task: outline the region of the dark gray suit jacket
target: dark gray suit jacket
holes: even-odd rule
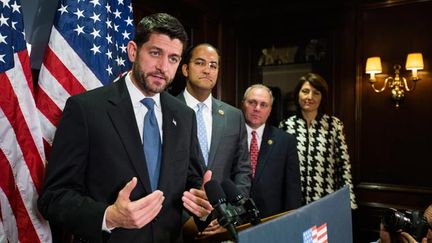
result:
[[[289,134],[282,130],[272,126],[266,125],[264,131],[259,153],[255,176],[252,182],[251,196],[260,211],[261,217],[266,217],[297,208],[301,206],[301,197],[300,178],[299,163],[296,145],[296,140],[294,136]]]
[[[48,164],[46,178],[38,204],[41,213],[53,226],[65,228],[75,234],[75,241],[94,242],[181,242],[181,219],[183,208],[181,197],[184,191],[192,187],[201,187],[203,171],[200,152],[196,134],[196,120],[194,111],[166,92],[161,93],[160,97],[163,116],[163,143],[160,176],[158,188],[164,193],[165,200],[161,211],[153,221],[141,229],[132,230],[117,228],[110,234],[102,232],[102,222],[105,209],[116,200],[118,193],[132,177],[138,177],[138,183],[131,195],[131,200],[136,200],[151,193],[150,184],[141,140],[129,93],[124,78],[112,84],[69,98],[67,102],[55,136],[51,157]]]
[[[244,195],[249,196],[251,183],[251,168],[248,150],[247,135],[244,118],[241,110],[214,98],[212,98],[212,116],[213,120],[212,125],[212,134],[208,162],[208,169],[213,172],[212,178],[220,182],[227,179],[231,179],[237,186]],[[182,92],[178,97],[181,101],[186,102]]]

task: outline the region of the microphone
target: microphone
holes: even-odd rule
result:
[[[205,191],[209,200],[209,201],[216,212],[217,220],[222,227],[226,228],[235,241],[238,242],[238,237],[237,232],[232,221],[236,216],[228,208],[225,194],[218,182],[214,180],[211,180],[204,185]]]
[[[235,206],[236,208],[240,208],[242,212],[239,213],[240,217],[244,221],[246,221],[241,223],[246,223],[250,222],[253,225],[258,225],[261,221],[259,214],[259,211],[256,206],[254,201],[250,198],[246,198],[238,189],[236,185],[230,180],[224,180],[221,184],[223,189],[227,196],[228,202]]]

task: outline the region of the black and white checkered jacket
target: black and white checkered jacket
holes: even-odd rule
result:
[[[281,122],[279,126],[287,132],[296,136],[297,142],[297,147],[300,164],[301,184],[304,203],[309,203],[337,190],[345,185],[349,185],[351,194],[351,206],[353,209],[357,208],[353,191],[351,172],[351,166],[343,129],[343,123],[337,118],[333,116],[318,114],[316,118],[312,123],[308,130],[306,121],[299,115],[295,115]]]

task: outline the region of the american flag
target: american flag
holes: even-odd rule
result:
[[[129,0],[61,0],[56,13],[51,35],[40,72],[36,94],[36,102],[40,113],[45,150],[48,155],[57,125],[66,101],[68,97],[100,86],[108,84],[130,69],[131,65],[127,57],[127,42],[133,38],[134,32],[132,6]]]
[[[327,235],[327,224],[325,223],[318,227],[315,225],[307,230],[303,232],[303,242],[306,243],[326,243],[328,242]]]
[[[20,0],[0,0],[0,138],[0,242],[52,242],[49,224],[38,213],[36,203],[42,184],[44,173],[44,152],[41,131],[38,114],[34,99],[33,83],[30,66],[29,58],[24,37],[24,31],[22,11]]]

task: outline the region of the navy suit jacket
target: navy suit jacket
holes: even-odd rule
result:
[[[115,83],[72,97],[68,99],[56,132],[43,189],[38,202],[39,211],[53,226],[65,228],[75,235],[75,241],[94,242],[181,242],[181,219],[183,208],[181,197],[184,191],[192,187],[201,187],[203,171],[200,151],[196,135],[196,120],[194,111],[166,92],[162,92],[160,97],[163,121],[163,142],[160,175],[158,187],[164,194],[165,199],[160,213],[152,222],[140,229],[129,229],[115,228],[110,235],[102,231],[102,220],[107,206],[114,203],[120,190],[134,177],[138,177],[138,182],[129,199],[137,200],[151,193],[150,185],[142,143],[129,93],[126,87],[124,77]]]
[[[264,129],[262,140],[260,148],[255,176],[252,181],[251,196],[260,212],[262,218],[284,212],[301,206],[301,195],[300,180],[299,163],[296,145],[296,141],[295,137],[278,128],[272,126],[266,125]]]
[[[229,179],[233,181],[241,192],[246,196],[248,196],[250,192],[251,182],[251,168],[248,150],[247,139],[247,135],[244,118],[241,110],[214,98],[212,98],[212,116],[213,120],[212,125],[212,132],[207,169],[212,171],[212,178],[220,182]],[[181,101],[186,102],[182,92],[178,97]]]

